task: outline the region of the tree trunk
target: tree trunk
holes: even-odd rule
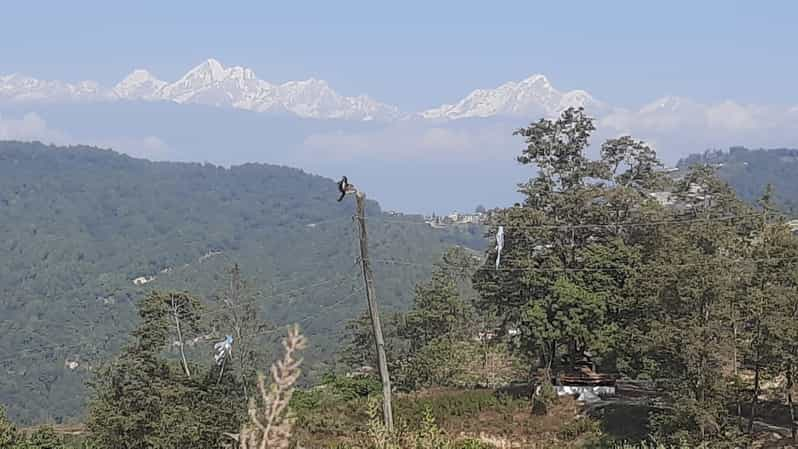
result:
[[[737,321],[735,317],[733,324],[733,374],[736,380],[738,374],[738,348],[737,350],[738,336]]]
[[[756,415],[756,408],[758,400],[759,389],[760,383],[760,364],[758,350],[756,353],[755,367],[754,385],[752,398],[751,403],[750,417],[749,421],[748,432],[749,434],[753,434],[754,423]]]
[[[173,297],[171,301],[172,308],[172,312],[176,325],[176,330],[178,338],[181,357],[183,367],[187,377],[191,379],[191,374],[188,366],[187,361],[184,350],[184,343],[181,328],[180,320],[178,314],[177,306]]]
[[[546,344],[547,347],[546,350],[547,356],[546,365],[544,373],[544,380],[552,384],[553,385],[552,367],[554,359],[556,356],[556,342]]]
[[[706,348],[708,347],[706,339],[707,328],[709,325],[709,318],[710,314],[708,305],[706,303],[702,303],[702,313],[704,320],[703,324],[704,330],[704,337],[705,349],[700,351],[699,373],[698,380],[699,383],[698,388],[698,400],[702,407],[703,407],[706,401],[706,392],[707,388],[706,375],[706,371],[707,357],[705,353]],[[706,427],[703,422],[700,427],[701,438],[703,442],[706,438]]]
[[[242,320],[237,309],[240,305],[241,299],[241,286],[240,269],[239,264],[235,263],[231,273],[230,288],[230,309],[234,322],[235,337],[238,342],[238,354],[236,358],[238,362],[238,366],[243,392],[245,399],[248,404],[249,398],[247,384],[247,380],[245,376],[245,361],[246,353],[245,349],[247,346],[242,336],[241,328],[242,326]]]
[[[733,324],[733,373],[736,383],[738,380],[738,348],[737,350],[738,334],[737,321],[735,316]],[[744,431],[742,413],[742,403],[740,391],[738,388],[735,394],[736,402],[736,411],[738,427],[742,433]]]
[[[239,349],[237,358],[239,367],[243,392],[245,399],[248,404],[249,398],[247,384],[247,380],[245,376],[245,359],[246,355],[244,351],[245,346],[242,337],[241,329],[240,325],[236,325],[235,329],[236,337],[239,342]]]
[[[793,396],[792,392],[794,385],[794,370],[793,365],[791,362],[788,369],[787,378],[787,398],[788,406],[790,414],[790,423],[791,435],[794,443],[798,443],[798,431],[794,407]]]

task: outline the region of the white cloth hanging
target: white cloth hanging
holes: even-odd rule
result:
[[[231,354],[232,349],[233,337],[229,335],[227,335],[224,340],[215,344],[214,348],[217,352],[214,357],[216,364],[220,365],[227,355]]]
[[[503,226],[499,226],[497,231],[496,238],[497,245],[496,247],[497,253],[495,265],[496,269],[498,269],[500,264],[501,254],[504,244],[504,230]]]

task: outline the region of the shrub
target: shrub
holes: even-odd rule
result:
[[[436,419],[446,419],[454,417],[474,416],[485,410],[510,407],[522,401],[504,395],[498,395],[492,390],[452,390],[438,392],[422,397],[410,396],[406,398],[399,398],[396,402],[397,415],[407,417],[411,426],[420,426],[426,409],[433,410]]]
[[[546,415],[548,414],[552,407],[557,401],[558,397],[556,391],[551,383],[545,380],[540,386],[540,389],[533,396],[533,412],[537,414]]]
[[[347,401],[357,398],[370,397],[368,396],[380,394],[382,390],[382,385],[379,379],[372,376],[356,377],[351,377],[329,374],[324,376],[322,384],[331,390],[341,398]]]
[[[455,442],[452,447],[452,449],[494,449],[494,446],[477,439],[470,438],[466,438]]]
[[[0,448],[12,447],[17,441],[19,437],[17,430],[13,423],[6,417],[5,409],[0,405]]]
[[[558,433],[559,438],[568,441],[573,441],[586,434],[596,434],[600,433],[600,426],[598,422],[588,418],[582,418],[569,422],[562,427]]]

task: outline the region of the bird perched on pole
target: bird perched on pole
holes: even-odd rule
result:
[[[355,186],[349,183],[347,177],[343,176],[341,180],[338,183],[338,188],[340,195],[337,201],[339,202],[342,201],[346,194],[351,193],[356,191]]]

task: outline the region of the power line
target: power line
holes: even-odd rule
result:
[[[11,361],[33,354],[48,351],[62,350],[85,346],[84,342],[83,343],[67,344],[47,346],[43,346],[36,348],[25,349],[12,353],[8,358],[0,359],[0,363]],[[298,292],[328,284],[336,280],[341,281],[335,286],[343,285],[345,281],[350,281],[354,282],[354,275],[349,275],[339,276],[336,278],[329,279],[307,286],[282,292],[278,294],[270,295],[269,298],[274,298]],[[203,318],[225,312],[230,308],[219,308],[221,309],[201,314]],[[242,306],[251,303],[258,302],[260,298],[254,300],[240,303],[236,306]]]
[[[276,328],[266,332],[253,334],[253,336],[259,336],[270,335],[282,330],[285,327],[294,324],[300,325],[313,319],[321,317],[322,312],[306,317],[299,321],[290,323],[285,323],[276,327]],[[320,309],[327,309],[335,307],[342,304],[348,300],[363,292],[364,287],[361,287],[354,290],[348,295],[331,304],[320,306]]]
[[[302,287],[289,290],[278,293],[279,294],[268,295],[266,299],[273,299],[310,289],[315,288],[338,281],[335,286],[343,285],[346,281],[350,281],[354,282],[354,274],[345,274],[313,284]],[[220,306],[214,311],[206,313],[205,315],[211,315],[239,308],[239,307],[259,302],[262,298],[258,298],[248,301],[243,301],[231,306],[223,307],[225,306]]]
[[[66,344],[42,346],[35,348],[23,349],[19,351],[13,352],[5,358],[0,359],[0,363],[4,363],[37,354],[51,351],[64,350],[69,350],[77,348],[84,347],[85,343],[77,343],[73,344]],[[354,274],[348,273],[324,280],[316,283],[270,295],[268,295],[269,300],[329,284],[338,281],[335,288],[349,281],[354,282]],[[203,313],[203,317],[209,317],[229,311],[230,307],[221,307],[218,309]],[[241,302],[231,307],[237,308],[258,302],[263,298],[259,297],[249,301]],[[184,266],[177,268],[181,271],[185,271],[191,269],[199,269],[193,264],[185,264]],[[353,217],[348,216],[323,221],[328,223],[333,221],[352,220]],[[226,252],[225,253],[217,254],[228,262],[233,262]],[[354,243],[354,226],[348,233]],[[280,285],[296,280],[299,276],[285,282],[281,282]],[[356,260],[352,265],[353,269],[357,264]],[[329,262],[323,262],[319,264],[329,264]]]
[[[359,287],[344,297],[330,304],[320,306],[320,311],[299,321],[276,326],[271,330],[250,335],[250,337],[256,337],[270,335],[283,330],[283,328],[292,324],[301,324],[313,319],[320,318],[325,310],[338,306],[359,294],[363,291],[363,287]],[[10,357],[4,359],[0,359],[0,363],[17,360],[21,358],[26,358],[30,356],[41,352],[79,348],[85,346],[84,342],[66,345],[59,345],[21,350]]]
[[[293,294],[332,283],[337,282],[333,288],[341,286],[350,281],[354,283],[355,281],[353,273],[343,273],[339,275],[316,283],[270,295],[268,295],[268,299],[272,299]],[[13,353],[4,359],[0,359],[0,363],[12,361],[35,354],[51,351],[72,349],[84,347],[85,343],[76,343],[74,344],[66,344],[43,346],[35,348],[24,349]],[[229,311],[231,307],[236,308],[255,303],[261,301],[261,297],[248,301],[240,302],[233,306],[227,308],[223,307],[203,313],[203,318],[212,316]],[[352,226],[352,230],[348,233],[354,244],[355,230]],[[229,257],[225,252],[219,255],[229,262],[231,261]],[[194,268],[193,264],[186,264],[182,269]],[[344,218],[337,218],[326,221],[339,221]],[[353,268],[358,265],[356,260],[351,267]],[[289,282],[296,280],[296,278],[292,278]],[[354,293],[346,298],[344,300],[354,295]],[[352,219],[352,217],[344,217],[348,219]],[[71,329],[78,330],[76,327]],[[321,307],[325,309],[328,307]]]
[[[628,227],[642,227],[659,226],[673,224],[710,222],[716,222],[733,220],[737,218],[756,217],[762,217],[762,212],[751,212],[753,213],[733,215],[718,217],[701,217],[681,219],[664,220],[644,222],[620,222],[616,223],[578,224],[522,224],[518,225],[512,224],[488,223],[482,225],[484,226],[491,227],[503,226],[507,229],[586,229],[605,228]],[[366,221],[374,221],[431,226],[425,221],[384,219],[379,218],[375,219],[371,218]]]
[[[575,268],[545,268],[523,267],[501,267],[497,269],[493,268],[486,268],[486,271],[513,272],[536,272],[551,273],[574,272],[645,272],[648,267],[642,268],[619,267]],[[374,262],[389,265],[411,266],[415,267],[434,268],[438,268],[467,269],[472,267],[442,263],[436,264],[424,264],[386,259],[374,259]],[[752,263],[786,261],[798,261],[798,256],[794,257],[750,259],[733,259],[721,261],[725,264],[732,263]],[[698,266],[708,266],[712,263],[704,262],[694,262],[696,263],[674,264],[669,264],[668,267],[679,268]],[[532,262],[529,260],[511,259],[506,262]],[[502,261],[506,261],[503,257]]]
[[[354,216],[348,215],[346,216],[340,217],[323,220],[304,224],[305,227],[313,228],[317,226],[346,220],[354,220]]]

